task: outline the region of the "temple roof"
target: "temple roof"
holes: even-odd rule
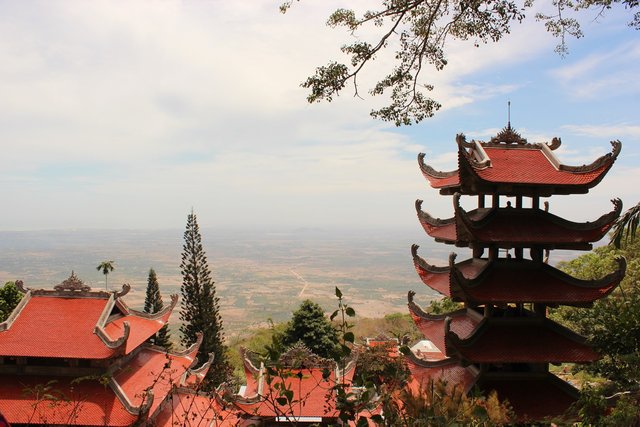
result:
[[[163,405],[154,417],[153,424],[156,427],[168,427],[172,426],[193,427],[207,426],[208,427],[236,427],[240,425],[240,419],[235,409],[221,400],[216,392],[213,397],[208,395],[197,393],[193,390],[188,388],[178,388],[174,392],[170,401]]]
[[[621,142],[612,140],[613,151],[595,160],[590,165],[574,166],[563,165],[552,151],[560,146],[560,138],[554,138],[550,144],[538,143],[529,143],[509,126],[488,142],[475,141],[467,142],[465,136],[460,134],[456,138],[458,149],[458,170],[446,172],[437,171],[424,163],[425,154],[421,153],[417,158],[422,172],[433,188],[439,189],[441,193],[450,195],[459,192],[463,194],[494,194],[536,196],[549,196],[555,194],[572,194],[585,193],[600,182],[614,163],[621,149]]]
[[[463,301],[473,305],[489,303],[494,304],[519,303],[541,303],[549,305],[563,305],[586,306],[612,292],[624,277],[626,269],[626,260],[622,257],[617,258],[618,269],[598,280],[584,280],[573,277],[543,262],[535,262],[527,259],[503,258],[492,260],[472,258],[455,264],[456,255],[452,253],[449,258],[449,265],[445,267],[432,266],[417,254],[418,245],[412,245],[412,252],[415,268],[422,281],[431,288],[459,302]]]
[[[495,390],[500,400],[508,400],[514,411],[519,421],[523,422],[529,420],[540,420],[550,417],[562,417],[573,403],[578,399],[578,392],[573,386],[549,373],[512,373],[505,374],[486,374],[478,379],[478,384],[481,389],[487,392]]]
[[[333,417],[337,416],[334,400],[328,399],[328,395],[333,393],[332,389],[339,380],[347,384],[351,384],[355,370],[353,362],[349,364],[341,371],[335,361],[321,358],[302,345],[296,345],[287,352],[283,354],[280,360],[282,372],[281,376],[273,377],[268,381],[269,371],[261,366],[256,379],[247,379],[248,383],[252,381],[257,381],[257,387],[248,387],[244,395],[239,397],[234,403],[242,412],[251,416],[264,417],[282,416],[287,417]],[[282,383],[294,393],[290,404],[281,405],[275,400],[281,396],[278,388]],[[253,364],[244,352],[246,373],[251,373]]]
[[[582,337],[550,320],[525,312],[521,317],[517,317],[508,309],[504,311],[503,317],[484,317],[478,312],[472,309],[462,309],[450,313],[435,315],[426,313],[413,302],[413,293],[409,292],[409,307],[410,313],[419,330],[440,349],[447,357],[455,357],[468,363],[524,363],[571,362],[582,363],[596,360],[600,357],[591,348]]]
[[[482,320],[472,332],[466,335],[460,335],[451,330],[451,322],[446,320],[443,332],[445,337],[446,353],[449,357],[454,355],[460,359],[472,363],[560,363],[564,362],[583,363],[592,362],[600,358],[586,342],[584,338],[548,319],[540,317],[502,318],[489,317]]]
[[[592,222],[578,223],[566,220],[543,210],[527,208],[479,208],[467,212],[460,205],[460,194],[456,193],[453,199],[455,216],[447,219],[434,218],[422,210],[422,200],[416,200],[416,209],[419,220],[426,232],[437,241],[464,247],[470,246],[475,243],[496,245],[500,247],[528,247],[535,245],[551,249],[567,249],[586,250],[591,249],[591,243],[598,241],[607,233],[621,213],[623,203],[618,199],[611,200],[615,209]]]
[[[465,393],[469,391],[475,382],[476,374],[472,367],[464,367],[460,365],[458,360],[453,358],[444,358],[438,361],[425,361],[410,353],[405,356],[405,360],[411,373],[409,380],[408,387],[415,393],[421,391],[421,388],[426,386],[431,382],[445,381],[449,386],[456,386],[461,387]]]
[[[167,352],[161,348],[153,346],[142,347],[124,363],[118,364],[102,376],[91,376],[79,378],[72,376],[65,377],[44,375],[0,375],[0,410],[12,424],[43,423],[47,424],[108,425],[132,425],[138,418],[139,414],[153,414],[176,386],[183,385],[191,371],[201,340],[199,338],[198,342],[185,351],[178,353]],[[59,400],[42,398],[43,387],[47,388],[47,392]]]
[[[448,317],[451,320],[450,329],[461,336],[466,336],[470,334],[482,320],[481,314],[472,309],[461,309],[450,313],[433,315],[425,312],[412,300],[416,292],[409,291],[408,296],[408,305],[411,316],[424,337],[431,341],[443,354],[446,354],[445,336],[444,332],[445,322]]]
[[[128,285],[123,286],[123,292],[112,292],[92,291],[73,275],[53,290],[44,290],[22,289],[27,293],[7,320],[0,324],[0,356],[65,358],[80,359],[104,359],[130,353],[159,330],[167,321],[177,301],[177,295],[172,296],[172,303],[161,312],[154,314],[149,314],[131,309],[120,299],[129,289]]]

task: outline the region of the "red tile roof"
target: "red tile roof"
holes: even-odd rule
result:
[[[211,426],[212,427],[235,427],[241,424],[236,409],[225,404],[219,398],[196,393],[192,390],[188,389],[177,389],[159,411],[155,417],[153,425],[156,427],[168,427],[172,426],[191,427]]]
[[[599,280],[583,280],[575,278],[545,263],[524,259],[502,258],[491,261],[479,258],[471,258],[455,264],[455,254],[450,255],[449,266],[441,267],[428,264],[424,259],[417,255],[417,244],[412,249],[415,269],[424,283],[431,288],[457,301],[464,301],[474,304],[537,303],[575,305],[587,305],[607,295],[616,288],[624,276],[626,269],[626,262],[624,258],[617,258],[618,269]]]
[[[537,148],[524,149],[513,146],[493,147],[485,146],[483,147],[491,162],[491,166],[483,169],[474,169],[476,173],[481,179],[492,182],[524,184],[582,185],[586,185],[597,179],[611,167],[612,161],[592,171],[581,173],[559,170],[551,163],[549,159],[541,149]]]
[[[571,222],[539,209],[494,208],[490,209],[484,208],[476,209],[466,212],[459,204],[459,195],[454,200],[455,216],[444,220],[433,218],[421,209],[421,201],[416,202],[416,208],[419,220],[428,235],[442,242],[464,246],[471,242],[479,242],[513,246],[545,245],[552,248],[581,249],[589,249],[591,243],[598,241],[608,232],[620,214],[622,206],[618,199],[614,201],[615,209],[592,222],[580,223]]]
[[[318,368],[311,368],[307,369],[290,369],[285,378],[275,377],[270,385],[262,378],[261,398],[254,402],[237,401],[236,406],[247,414],[262,417],[287,416],[304,417],[336,417],[334,400],[330,397],[333,393],[332,388],[335,384],[335,376],[333,371],[328,379],[323,378],[323,370]],[[282,384],[294,393],[292,404],[280,405],[275,400],[281,396],[275,386]]]
[[[583,280],[575,278],[545,263],[538,263],[524,259],[499,259],[491,262],[487,261],[482,272],[470,271],[466,266],[465,262],[457,264],[451,276],[451,286],[469,302],[481,304],[486,303],[498,304],[507,303],[533,303],[579,305],[586,305],[607,295],[616,288],[625,275],[626,265],[624,258],[618,258],[618,270],[598,280]]]
[[[55,292],[37,293],[33,295],[31,291],[25,296],[26,303],[15,319],[6,330],[0,332],[0,356],[93,359],[106,359],[121,353],[118,348],[109,348],[96,333],[96,329],[110,313],[104,312],[113,306],[108,294],[98,292],[88,296],[76,294],[61,295]],[[124,346],[124,355],[131,352],[159,330],[166,322],[172,311],[168,309],[159,319],[155,319],[146,314],[131,310],[119,300],[112,310],[117,310],[116,305],[120,305],[127,311],[106,321],[103,328],[108,338],[114,341],[124,336],[124,322],[129,323],[129,335]]]
[[[420,361],[414,356],[409,356],[405,358],[408,367],[411,373],[408,384],[409,389],[415,393],[420,392],[422,387],[426,386],[431,382],[445,381],[448,386],[456,386],[461,387],[466,392],[470,390],[475,381],[475,376],[470,369],[460,365],[456,359],[445,359],[435,362]]]
[[[100,338],[94,333],[94,329],[108,301],[106,298],[66,298],[54,296],[32,296],[12,324],[7,330],[0,332],[0,355],[7,356],[19,356],[91,359],[102,359],[110,357],[115,351],[108,348]]]
[[[517,416],[518,420],[523,422],[529,420],[541,420],[548,417],[559,417],[564,415],[571,405],[577,400],[578,392],[574,387],[551,374],[512,374],[508,376],[499,376],[482,378],[479,382],[481,389],[487,392],[495,390],[500,400],[508,400]]]
[[[596,159],[592,164],[577,167],[563,165],[552,151],[555,147],[551,148],[544,144],[530,144],[522,143],[508,144],[496,142],[466,142],[464,135],[457,135],[459,165],[457,170],[445,172],[437,171],[424,163],[424,153],[418,155],[418,162],[423,174],[433,188],[439,189],[446,194],[461,192],[465,194],[492,193],[491,189],[497,186],[502,187],[503,193],[524,194],[532,193],[531,187],[546,188],[547,195],[560,194],[583,193],[598,183],[612,166],[621,148],[619,141],[612,141],[613,152]],[[526,187],[530,190],[521,190]]]
[[[149,413],[153,413],[171,390],[174,385],[179,385],[182,377],[186,370],[193,364],[196,351],[191,354],[180,356],[166,352],[158,348],[144,348],[137,353],[134,358],[130,361],[119,371],[114,374],[113,380],[126,396],[128,400],[133,406],[138,407],[144,403],[147,398],[146,392],[150,386],[153,391],[153,401],[150,407]]]
[[[481,315],[469,315],[467,309],[463,309],[440,315],[432,315],[424,312],[413,301],[413,296],[410,292],[409,310],[414,322],[425,338],[429,340],[444,354],[446,354],[445,335],[445,320],[447,317],[451,318],[451,330],[461,337],[465,337],[472,333],[481,320]]]
[[[0,409],[11,423],[32,423],[98,425],[131,425],[137,418],[127,410],[127,405],[137,409],[148,399],[147,390],[151,389],[153,393],[148,412],[153,414],[175,385],[179,385],[183,375],[192,363],[198,349],[187,355],[168,354],[157,348],[144,348],[110,378],[106,376],[102,378],[83,377],[79,380],[74,377],[7,375],[0,375]],[[60,398],[55,400],[41,399],[44,387],[50,387],[49,393]]]
[[[463,338],[458,336],[455,332],[446,336],[447,355],[458,355],[461,359],[474,363],[560,363],[565,362],[582,363],[593,362],[599,358],[598,354],[587,344],[583,338],[563,327],[548,319],[536,318],[485,318],[472,333]]]
[[[11,424],[46,424],[102,426],[129,426],[136,420],[136,416],[128,412],[111,389],[103,384],[97,379],[86,379],[72,384],[74,378],[50,376],[17,376],[0,375],[0,410]],[[42,398],[44,387],[50,387],[47,392],[58,397],[54,400]]]

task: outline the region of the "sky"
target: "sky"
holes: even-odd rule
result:
[[[415,156],[425,151],[427,163],[440,170],[456,169],[455,135],[462,132],[469,138],[487,140],[507,124],[507,101],[511,102],[511,125],[531,142],[545,142],[556,136],[563,138],[558,154],[563,164],[587,164],[611,150],[609,141],[619,139],[623,142],[622,154],[604,181],[587,195],[553,197],[550,210],[573,220],[593,220],[612,209],[610,198],[621,197],[628,208],[640,201],[640,33],[626,26],[631,13],[616,9],[599,16],[595,11],[582,14],[584,38],[568,40],[570,52],[565,58],[553,52],[558,40],[547,34],[532,12],[499,43],[474,47],[472,42],[450,41],[447,46],[448,65],[442,72],[427,68],[423,81],[436,85],[432,96],[443,105],[435,117],[404,129],[369,117],[369,111],[385,101],[367,96],[367,87],[392,62],[382,55],[360,80],[362,100],[347,90],[332,103],[308,104],[300,83],[320,65],[341,57],[339,47],[354,37],[367,38],[375,29],[353,34],[324,25],[330,12],[337,7],[374,8],[377,1],[302,0],[285,15],[278,12],[279,1],[12,1],[0,1],[0,230],[79,229],[159,229],[183,227],[192,208],[203,228],[368,228],[418,227],[414,207],[415,198],[426,200],[422,208],[439,217],[452,216],[451,200],[430,188],[420,173]]]

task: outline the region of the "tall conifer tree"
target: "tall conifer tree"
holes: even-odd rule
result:
[[[163,303],[160,292],[155,270],[152,267],[149,271],[148,280],[144,305],[144,312],[149,313],[157,313],[163,309]],[[149,339],[149,342],[167,349],[171,348],[171,342],[167,323],[156,334]]]
[[[216,386],[227,379],[232,371],[227,359],[222,322],[219,312],[219,298],[216,297],[214,283],[211,278],[205,252],[202,246],[200,233],[196,217],[193,211],[188,215],[182,255],[181,270],[183,278],[180,317],[183,323],[180,328],[183,345],[188,346],[195,342],[200,331],[203,335],[203,341],[198,353],[199,362],[203,364],[208,358],[209,352],[214,354],[213,364],[209,370],[206,379],[208,384]]]

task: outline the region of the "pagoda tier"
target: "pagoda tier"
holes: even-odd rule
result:
[[[615,289],[624,277],[626,269],[626,261],[624,257],[617,257],[618,269],[598,280],[584,280],[573,277],[545,263],[513,258],[499,258],[491,260],[482,258],[472,258],[455,264],[456,255],[452,253],[449,258],[449,267],[432,266],[417,254],[418,245],[412,245],[412,252],[415,269],[424,283],[431,288],[457,302],[465,302],[470,305],[518,303],[537,303],[551,305],[589,306],[595,301],[606,296]]]
[[[495,309],[492,317],[483,317],[478,311],[471,309],[464,309],[442,315],[430,315],[421,310],[413,301],[413,293],[409,292],[409,310],[419,330],[449,357],[454,357],[466,364],[477,363],[560,363],[565,362],[584,363],[597,360],[598,356],[585,342],[583,338],[552,321],[528,311],[513,308]],[[524,342],[521,337],[528,337]]]
[[[560,144],[560,139],[554,138],[550,144],[536,143],[528,143],[509,126],[489,142],[472,141],[467,143],[464,135],[457,135],[456,140],[458,147],[458,169],[450,172],[437,171],[424,163],[425,153],[419,153],[418,160],[421,171],[432,187],[440,190],[442,195],[451,195],[457,192],[464,194],[493,194],[547,197],[556,194],[576,194],[585,193],[600,182],[614,163],[621,149],[621,142],[612,140],[613,151],[597,159],[589,165],[571,166],[562,164],[553,152]]]
[[[578,390],[566,382],[547,372],[499,372],[481,371],[472,366],[462,367],[456,358],[448,358],[435,362],[428,362],[421,360],[411,353],[404,358],[411,373],[409,388],[413,393],[419,393],[432,382],[444,381],[448,387],[459,387],[468,392],[476,388],[487,393],[495,391],[501,401],[507,400],[512,407],[518,422],[524,422],[532,420],[540,420],[547,417],[566,417],[566,412],[578,397]]]
[[[429,340],[444,354],[446,354],[446,350],[444,330],[445,321],[449,318],[451,322],[450,325],[450,330],[460,336],[466,336],[471,334],[476,328],[483,318],[482,313],[470,308],[465,308],[452,312],[444,314],[430,314],[423,311],[413,300],[415,292],[409,290],[408,297],[408,305],[410,314],[416,325],[425,338]]]
[[[507,400],[512,407],[519,422],[535,421],[555,417],[572,418],[567,412],[578,399],[579,391],[571,385],[548,372],[524,373],[513,372],[497,373],[485,373],[479,377],[476,383],[481,390],[488,391],[496,390],[500,401]]]
[[[494,207],[473,209],[467,213],[460,205],[460,193],[456,193],[453,197],[455,216],[447,219],[434,218],[422,210],[422,200],[416,200],[416,210],[420,222],[427,234],[437,241],[462,247],[471,247],[475,245],[490,245],[504,248],[537,246],[547,249],[561,249],[588,250],[592,247],[591,243],[601,240],[621,214],[622,202],[618,199],[611,200],[615,209],[592,222],[578,223],[569,221],[543,210],[531,208]]]
[[[421,391],[421,388],[427,386],[431,382],[442,381],[449,385],[454,385],[462,388],[464,392],[469,392],[475,383],[478,371],[472,367],[464,367],[460,365],[458,360],[453,358],[444,358],[438,361],[426,361],[409,352],[405,357],[405,361],[409,370],[411,373],[409,385],[410,389],[415,393]]]

